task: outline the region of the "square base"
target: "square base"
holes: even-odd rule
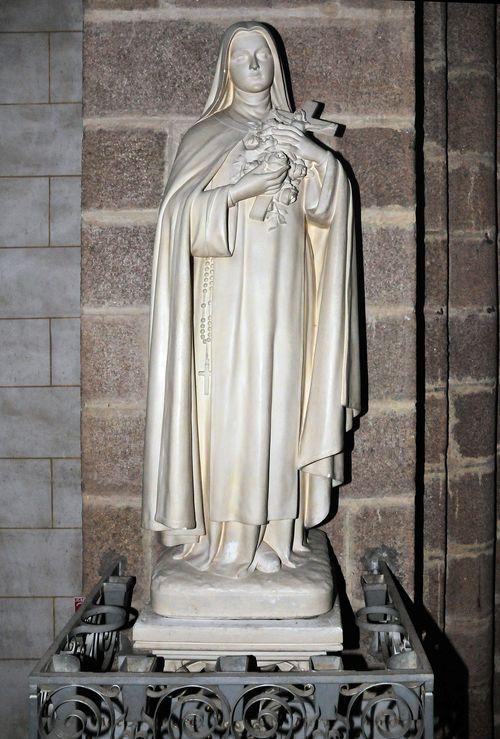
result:
[[[206,571],[197,570],[186,561],[174,559],[176,548],[170,548],[162,555],[154,569],[151,585],[151,610],[161,616],[178,619],[243,619],[305,619],[329,612],[333,605],[335,594],[327,537],[323,531],[311,530],[308,536],[309,551],[296,557],[297,565],[293,568],[283,566],[279,572],[270,574],[255,571],[246,577],[228,578]]]
[[[292,662],[296,666],[307,669],[310,657],[343,650],[343,635],[341,623],[340,607],[337,598],[333,608],[327,613],[309,619],[188,619],[166,618],[154,613],[149,605],[144,608],[133,628],[133,649],[150,652],[169,661],[168,669],[176,669],[190,661],[203,661],[213,666],[219,656],[253,655],[259,665],[281,662]]]

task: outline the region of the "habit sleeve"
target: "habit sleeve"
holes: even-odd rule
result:
[[[323,478],[325,483],[336,485],[343,483],[343,453],[345,432],[352,427],[352,419],[360,411],[359,352],[357,301],[356,257],[351,186],[341,165],[330,153],[321,167],[314,167],[308,179],[305,206],[308,238],[313,262],[313,286],[312,312],[308,328],[309,332],[307,365],[310,369],[308,382],[305,388],[303,418],[299,445],[298,466],[305,473]],[[324,514],[324,506],[310,502],[310,511],[306,518],[306,526],[318,525]]]
[[[191,254],[196,257],[228,257],[233,254],[235,241],[234,219],[236,208],[229,208],[228,202],[229,186],[208,189],[198,194],[191,205],[190,222],[190,232]]]

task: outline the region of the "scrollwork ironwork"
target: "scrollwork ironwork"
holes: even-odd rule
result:
[[[200,685],[191,685],[182,687],[166,688],[159,690],[153,688],[147,689],[147,697],[158,701],[154,710],[153,729],[155,739],[211,739],[228,736],[230,710],[228,702],[219,690]]]
[[[414,629],[394,586],[389,571],[384,571],[382,578],[387,585],[386,604],[371,603],[357,613],[359,628],[372,635],[362,643],[361,655],[366,661],[360,671],[346,668],[346,661],[312,660],[306,672],[291,663],[260,664],[244,660],[226,669],[218,662],[184,665],[185,674],[163,670],[163,659],[131,653],[129,641],[120,635],[137,614],[131,606],[131,579],[114,574],[95,588],[80,616],[73,617],[66,630],[30,676],[31,738],[61,739],[418,739],[433,736],[432,696],[433,675]],[[119,647],[122,658],[114,660]]]
[[[294,686],[272,685],[260,685],[247,688],[239,697],[234,705],[231,716],[232,735],[238,739],[290,739],[294,737],[310,737],[319,716],[314,701],[314,685],[307,685],[302,688]]]
[[[344,686],[341,690],[341,694],[350,698],[345,718],[348,729],[352,735],[365,739],[372,739],[375,730],[382,739],[421,739],[424,729],[422,704],[416,692],[401,684],[387,682],[375,684],[364,684],[351,688]]]
[[[40,705],[38,715],[38,731],[40,737],[53,737],[59,739],[76,739],[90,737],[113,737],[116,724],[123,719],[124,715],[119,702],[121,689],[117,686],[110,688],[76,685],[66,685],[51,691],[44,691],[40,693]]]
[[[67,651],[78,656],[84,668],[88,665],[91,669],[104,672],[111,669],[119,644],[119,631],[129,626],[130,617],[135,618],[137,614],[135,610],[113,605],[97,604],[86,609],[79,623],[72,629],[68,635],[65,647]]]

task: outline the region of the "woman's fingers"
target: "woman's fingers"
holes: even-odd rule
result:
[[[269,184],[277,182],[282,182],[287,175],[288,171],[288,165],[287,167],[272,171],[263,175]]]
[[[266,172],[262,173],[261,174],[266,177],[271,176],[278,176],[282,174],[282,173],[286,173],[289,167],[289,163],[287,163],[275,168],[274,168]]]
[[[278,177],[274,177],[268,180],[266,184],[269,186],[275,185],[279,185],[283,182],[287,175],[287,173],[283,173]]]
[[[300,140],[291,138],[293,137],[284,136],[277,139],[277,144],[280,148],[287,146],[293,146],[297,148],[301,148],[302,144]]]
[[[299,135],[295,135],[291,132],[284,132],[274,135],[275,140],[279,143],[285,141],[292,142],[298,144],[304,141],[306,137]]]
[[[269,135],[279,140],[283,137],[288,136],[286,137],[292,138],[297,142],[305,137],[303,132],[299,130],[292,126],[281,125],[279,126],[273,126],[267,127],[261,132],[265,136]]]
[[[304,136],[303,132],[294,126],[285,124],[280,124],[276,126],[271,126],[270,129],[273,135],[287,132],[296,136],[300,137]]]
[[[299,147],[296,143],[288,142],[280,142],[280,147],[285,153],[290,152],[294,154],[295,154],[299,151]]]

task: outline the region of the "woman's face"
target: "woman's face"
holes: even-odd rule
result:
[[[266,39],[256,31],[240,31],[233,39],[230,49],[229,68],[232,81],[237,88],[245,92],[261,92],[271,87],[274,76],[274,63],[272,54]]]

